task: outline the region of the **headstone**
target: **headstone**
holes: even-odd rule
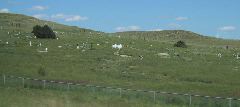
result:
[[[79,49],[80,48],[78,43],[77,45],[77,49]]]
[[[32,46],[31,40],[29,43],[29,46]]]
[[[112,48],[122,49],[121,48],[123,47],[122,44],[116,45],[118,44],[114,44],[113,46],[112,44]]]
[[[45,51],[48,52],[48,48],[45,48]]]
[[[220,58],[223,56],[221,55],[223,54],[219,53],[216,55]]]

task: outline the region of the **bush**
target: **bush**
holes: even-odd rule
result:
[[[184,41],[179,41],[173,45],[175,46],[173,47],[179,47],[186,48],[187,46]]]
[[[37,25],[33,27],[33,29],[32,33],[38,38],[49,38],[56,39],[56,36],[52,29],[47,25],[45,25],[42,27],[39,25]]]

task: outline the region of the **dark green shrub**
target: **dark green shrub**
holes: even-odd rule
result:
[[[176,42],[174,45],[174,47],[179,47],[186,48],[187,46],[185,42],[180,40],[181,41]]]
[[[47,25],[45,25],[42,27],[39,25],[37,25],[33,27],[33,29],[32,33],[38,38],[49,38],[56,39],[56,36],[52,29]]]

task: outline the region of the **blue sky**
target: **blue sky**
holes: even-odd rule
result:
[[[85,28],[89,28],[106,32],[129,31],[136,30],[140,31],[161,30],[173,30],[177,29],[184,30],[188,30],[205,35],[218,37],[225,38],[240,39],[240,15],[237,10],[240,10],[240,0],[0,0],[0,12],[6,12],[23,14],[36,17],[42,19],[54,21],[64,24],[77,26]]]

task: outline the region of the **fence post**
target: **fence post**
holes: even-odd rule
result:
[[[69,87],[69,83],[67,83],[67,91],[69,91],[70,85]]]
[[[43,87],[45,90],[46,81],[47,80],[43,80]]]
[[[6,77],[4,73],[3,75],[3,82],[4,86],[6,82]]]
[[[122,97],[122,90],[123,89],[119,88],[120,97]]]
[[[232,107],[232,98],[229,98],[229,107]]]
[[[156,92],[154,90],[153,93],[154,103],[156,100]]]
[[[24,78],[22,76],[22,79],[23,89],[25,84],[24,82]]]
[[[190,93],[189,98],[189,106],[191,107],[192,101],[192,97]]]

